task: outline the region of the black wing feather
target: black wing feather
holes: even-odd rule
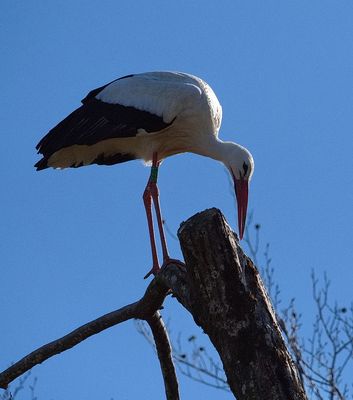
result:
[[[47,167],[47,161],[50,156],[61,149],[74,145],[92,145],[105,140],[113,138],[120,138],[133,137],[137,135],[139,129],[143,129],[147,132],[157,132],[169,126],[174,122],[168,123],[164,122],[162,117],[153,114],[149,112],[140,110],[130,106],[125,106],[118,104],[110,104],[95,98],[108,84],[93,90],[82,100],[83,105],[73,112],[45,135],[35,148],[45,157],[36,164],[37,169],[43,169]],[[128,161],[124,158],[134,159],[132,155],[120,155],[112,156],[110,160],[97,159],[94,163],[101,164],[113,164],[119,162]],[[120,79],[133,76],[129,75]]]

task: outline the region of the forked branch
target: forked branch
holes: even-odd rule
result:
[[[178,385],[175,373],[174,375],[170,372],[174,367],[170,365],[170,356],[167,351],[163,351],[167,346],[168,338],[162,328],[163,324],[160,318],[158,311],[162,305],[165,298],[170,289],[162,283],[160,279],[154,279],[148,287],[144,295],[140,300],[136,302],[104,315],[76,329],[68,334],[37,349],[14,364],[0,374],[0,388],[6,389],[11,382],[35,366],[43,362],[51,357],[67,350],[75,346],[86,339],[106,329],[133,318],[147,320],[151,327],[156,341],[156,347],[162,349],[158,352],[163,375],[165,379],[165,386],[167,394],[167,399],[177,400],[179,398],[178,391]],[[168,374],[164,371],[170,371]],[[173,265],[168,266],[173,268]]]
[[[178,235],[187,266],[186,270],[174,264],[167,265],[150,284],[141,300],[99,318],[77,329],[64,337],[42,347],[22,359],[0,375],[0,387],[5,388],[11,381],[31,368],[52,356],[72,347],[89,337],[112,326],[132,318],[147,320],[153,333],[165,383],[167,399],[179,400],[176,377],[170,354],[170,345],[163,325],[157,312],[170,290],[178,300],[192,315],[195,321],[209,337],[221,358],[229,387],[238,400],[306,400],[306,396],[296,368],[285,346],[274,312],[259,275],[252,261],[245,255],[240,247],[236,236],[232,231],[219,210],[210,209],[196,215],[181,225]]]

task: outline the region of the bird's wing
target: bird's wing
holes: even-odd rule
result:
[[[155,72],[129,76],[116,80],[105,86],[99,92],[93,91],[82,101],[84,102],[93,97],[106,103],[117,104],[147,112],[162,118],[165,123],[170,123],[183,111],[190,108],[201,98],[202,92],[195,78],[185,74],[166,72]]]
[[[179,79],[175,81],[167,74],[168,80],[162,73],[162,78],[154,73],[131,75],[121,78],[99,88],[92,90],[82,101],[83,105],[72,113],[51,130],[37,145],[37,149],[45,158],[49,158],[55,152],[63,148],[75,145],[92,145],[104,140],[112,138],[123,138],[136,136],[141,131],[149,133],[155,133],[171,125],[180,112],[189,107],[195,99],[200,97],[201,89],[192,83],[184,82]]]

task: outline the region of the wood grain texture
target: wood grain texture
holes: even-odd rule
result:
[[[185,300],[183,292],[178,293],[177,296],[193,315],[195,321],[210,338],[221,358],[230,388],[238,400],[260,399],[265,400],[304,400],[306,396],[294,364],[287,350],[277,322],[274,311],[258,272],[251,260],[246,256],[240,247],[236,234],[232,231],[219,210],[210,209],[196,215],[181,225],[178,234],[187,267],[185,280],[189,289]]]

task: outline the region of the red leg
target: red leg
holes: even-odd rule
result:
[[[159,163],[157,160],[157,153],[153,153],[153,159],[152,168],[155,168],[151,175],[150,181],[149,183],[150,193],[153,200],[156,214],[161,243],[163,256],[163,266],[169,263],[173,262],[178,264],[182,264],[184,267],[184,264],[178,260],[172,259],[170,258],[167,245],[164,229],[162,216],[160,207],[159,196],[159,191],[157,183],[157,179]]]
[[[159,190],[157,184],[158,183],[151,183],[150,190],[151,196],[153,200],[156,213],[157,220],[158,226],[161,242],[163,256],[163,260],[165,260],[169,258],[168,248],[167,245],[164,231],[162,215],[161,216],[159,197]]]
[[[155,240],[154,231],[152,212],[152,199],[155,208],[159,232],[161,241],[163,256],[163,266],[172,262],[184,266],[182,262],[170,258],[169,255],[164,231],[163,222],[160,209],[159,196],[159,192],[157,184],[157,180],[159,163],[157,156],[157,153],[154,153],[150,177],[145,189],[143,196],[147,219],[152,253],[153,266],[151,270],[145,275],[145,279],[152,274],[156,275],[160,269]]]
[[[153,265],[151,270],[145,275],[144,279],[145,279],[152,274],[156,275],[160,269],[155,240],[152,213],[152,198],[150,188],[150,181],[148,181],[143,195],[143,199],[145,207],[148,224],[149,233],[152,253],[152,257]]]

